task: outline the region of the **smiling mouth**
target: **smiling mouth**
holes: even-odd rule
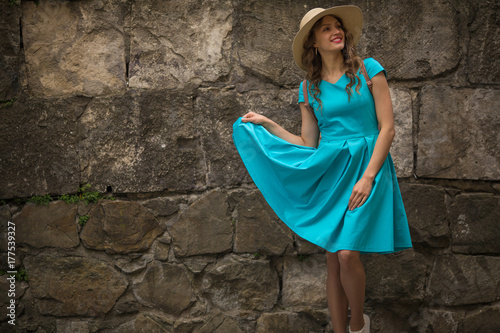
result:
[[[342,38],[338,37],[335,38],[330,41],[334,43],[338,43],[342,42]]]

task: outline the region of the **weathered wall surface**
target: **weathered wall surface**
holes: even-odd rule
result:
[[[30,281],[16,282],[16,327],[7,324],[8,284],[4,274],[0,280],[0,332],[331,332],[324,288],[326,269],[324,252],[294,235],[270,210],[246,172],[231,141],[232,123],[250,109],[267,114],[291,131],[299,132],[300,114],[297,103],[297,87],[303,75],[293,62],[290,45],[302,17],[308,9],[349,3],[345,1],[134,0],[42,1],[11,5],[0,1],[0,209],[2,270],[7,271],[7,222],[16,223],[16,269],[26,269]],[[496,1],[354,0],[364,13],[365,25],[358,52],[364,57],[374,57],[387,69],[394,106],[397,133],[392,151],[409,219],[414,248],[394,255],[364,255],[367,277],[367,311],[372,317],[373,332],[496,332],[500,330],[500,182],[500,24],[500,6]],[[85,182],[100,192],[112,192],[117,201],[102,200],[91,205],[52,202],[47,206],[20,203],[16,198],[73,193]],[[83,227],[77,222],[82,215],[89,218]]]

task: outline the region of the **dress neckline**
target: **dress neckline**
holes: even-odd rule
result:
[[[326,80],[322,79],[323,82],[326,82],[332,85],[337,85],[335,84],[339,83],[340,80],[342,80],[342,78],[346,75],[344,71],[344,74],[338,78],[336,82],[334,83],[331,82]]]

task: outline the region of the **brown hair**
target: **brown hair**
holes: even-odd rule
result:
[[[313,98],[319,103],[321,111],[322,103],[318,96],[320,93],[319,85],[321,81],[322,61],[320,53],[316,55],[314,46],[315,40],[315,31],[320,24],[323,18],[322,18],[316,22],[309,32],[308,36],[303,46],[304,50],[302,57],[302,63],[307,69],[306,79],[311,83],[308,87],[308,92],[312,92]],[[344,28],[342,21],[338,16],[331,15],[338,20],[345,35],[345,45],[341,52],[342,52],[344,59],[343,69],[345,69],[345,73],[350,81],[346,88],[349,101],[352,94],[352,89],[357,79],[357,84],[355,89],[358,93],[361,86],[361,82],[357,74],[363,60],[358,56],[353,41],[353,37],[351,33]]]

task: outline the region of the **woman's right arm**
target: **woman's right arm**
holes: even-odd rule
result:
[[[315,120],[307,109],[305,108],[304,103],[299,103],[301,111],[302,117],[301,135],[299,136],[293,134],[286,130],[275,122],[265,116],[252,112],[245,114],[242,119],[242,122],[252,122],[252,123],[264,126],[269,132],[293,144],[312,147],[317,147],[319,136],[319,129]]]

